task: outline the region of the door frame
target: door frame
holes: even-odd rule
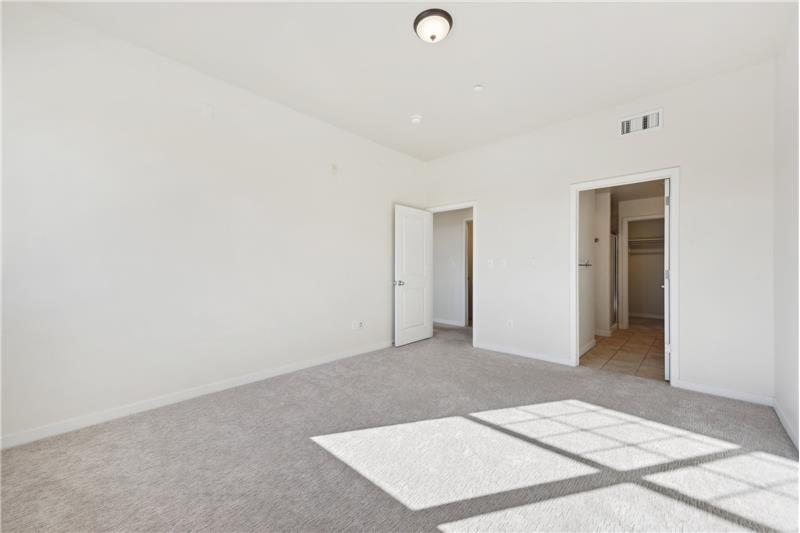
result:
[[[636,216],[626,217],[620,220],[620,230],[618,266],[618,305],[618,323],[619,329],[626,329],[629,325],[629,261],[628,226],[629,222],[664,219],[664,215],[642,215]]]
[[[478,309],[477,300],[478,272],[476,259],[478,247],[478,239],[476,234],[478,211],[478,201],[467,201],[458,203],[438,205],[426,209],[432,213],[438,213],[470,208],[472,209],[473,231],[472,237],[473,271],[473,277],[472,281],[473,291],[473,307],[472,311],[473,315],[472,341],[472,345],[476,347],[477,339],[477,330],[473,325],[477,323]],[[466,227],[464,227],[464,253],[463,255],[466,262]],[[466,292],[466,278],[465,280],[465,290]],[[468,296],[465,292],[465,298]]]
[[[463,251],[462,255],[464,259],[464,268],[465,276],[464,283],[465,287],[464,292],[465,296],[464,323],[464,327],[471,327],[469,323],[470,307],[469,302],[470,294],[469,271],[469,254],[466,252],[470,251],[469,246],[469,223],[472,222],[472,236],[473,242],[471,251],[473,260],[473,286],[472,295],[474,299],[474,229],[475,227],[473,217],[471,217],[463,220]]]
[[[669,314],[670,330],[669,334],[670,344],[664,349],[669,349],[670,383],[679,382],[679,351],[680,347],[679,308],[679,193],[680,167],[673,167],[664,169],[575,183],[570,186],[570,362],[571,366],[579,366],[579,346],[578,263],[579,193],[583,191],[670,178],[669,265],[670,278],[669,289]]]
[[[610,326],[610,332],[616,329],[620,329],[620,287],[619,283],[620,277],[620,235],[610,234],[610,243],[614,242],[613,251],[610,250],[610,254],[614,259],[614,265],[615,267],[612,274],[614,278],[614,290],[612,294],[612,304],[614,307],[614,320]]]

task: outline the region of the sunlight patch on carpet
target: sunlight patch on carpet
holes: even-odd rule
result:
[[[596,473],[595,469],[555,453],[461,417],[450,417],[313,437],[312,440],[411,509],[416,510],[491,494]]]
[[[776,529],[785,531],[796,530],[798,525],[797,491],[798,487],[798,463],[763,452],[755,452],[744,455],[710,462],[704,464],[646,476],[645,479],[664,487],[672,489]]]
[[[445,533],[545,531],[636,531],[645,532],[668,531],[730,531],[745,530],[733,523],[660,494],[632,484],[620,484],[484,514],[440,525],[438,529]]]
[[[475,413],[471,416],[516,433],[616,470],[630,470],[652,466],[677,460],[697,457],[739,448],[733,444],[644,419],[618,411],[575,400],[565,400]]]

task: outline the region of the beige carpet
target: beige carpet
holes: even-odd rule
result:
[[[341,531],[456,531],[797,530],[797,452],[770,408],[675,389],[656,381],[586,368],[570,368],[471,348],[464,329],[438,329],[435,339],[351,358],[204,397],[4,451],[2,457],[2,531]]]

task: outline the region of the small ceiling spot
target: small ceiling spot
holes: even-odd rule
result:
[[[414,20],[414,29],[421,40],[433,44],[444,40],[450,32],[453,22],[451,15],[447,12],[441,9],[429,9],[420,13]]]
[[[411,115],[410,120],[413,125],[417,125],[421,123],[422,121],[422,116],[418,114],[413,114],[415,115]]]
[[[484,86],[480,84],[477,84],[473,86],[473,91],[477,93],[480,93],[484,91]]]

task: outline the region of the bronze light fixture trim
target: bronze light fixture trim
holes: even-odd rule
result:
[[[437,43],[445,39],[451,30],[453,25],[453,20],[451,16],[447,11],[433,7],[422,12],[414,19],[414,32],[424,41],[431,44]]]

